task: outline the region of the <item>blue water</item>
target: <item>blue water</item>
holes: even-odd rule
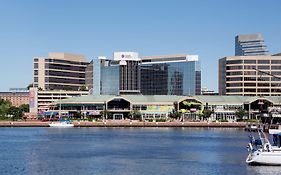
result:
[[[238,175],[247,174],[251,175],[256,174],[280,174],[281,167],[249,166],[245,165],[245,159],[247,155],[246,146],[248,142],[248,133],[240,129],[233,129],[217,128],[213,129],[203,128],[70,128],[66,129],[50,128],[0,128],[0,175],[8,174],[15,175],[19,174],[50,175],[56,174],[60,175],[75,175],[79,174],[86,175],[107,175],[111,174],[118,175],[138,175],[142,174],[146,175],[159,174],[163,175],[184,174],[233,174]]]

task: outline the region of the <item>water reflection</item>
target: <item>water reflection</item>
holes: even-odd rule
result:
[[[2,154],[0,156],[0,174],[41,174],[45,175],[56,174],[100,174],[104,175],[109,174],[131,174],[135,175],[142,174],[229,174],[275,174],[281,172],[280,167],[253,167],[245,165],[245,160],[247,155],[246,148],[248,140],[247,133],[240,129],[218,128],[70,128],[66,129],[50,128],[0,128],[0,135],[1,143],[0,150]]]

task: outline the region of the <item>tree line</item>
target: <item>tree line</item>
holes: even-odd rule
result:
[[[27,104],[23,104],[18,107],[12,105],[12,104],[9,100],[5,100],[1,98],[0,99],[0,120],[13,120],[13,121],[21,119],[26,119],[24,115],[25,112],[29,112],[29,105]]]

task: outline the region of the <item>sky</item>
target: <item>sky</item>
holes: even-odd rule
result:
[[[47,57],[49,52],[64,52],[85,55],[89,61],[100,56],[111,58],[114,51],[136,51],[141,56],[165,55],[170,54],[188,54],[199,55],[202,73],[202,87],[217,91],[218,87],[218,58],[234,55],[234,37],[239,34],[245,34],[262,33],[269,50],[270,54],[281,52],[281,1],[277,0],[158,0],[105,0],[99,1],[88,0],[0,0],[0,91],[7,91],[11,88],[23,88],[32,83],[33,57]]]

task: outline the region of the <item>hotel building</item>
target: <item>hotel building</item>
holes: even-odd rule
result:
[[[279,96],[281,93],[280,85],[281,81],[278,77],[281,77],[281,56],[277,54],[273,55],[246,56],[232,56],[221,58],[219,61],[219,95],[231,95],[254,96]]]
[[[12,104],[14,106],[19,107],[21,105],[30,103],[29,102],[29,93],[27,89],[23,88],[11,88],[9,92],[0,92],[0,98],[5,100],[9,100]]]
[[[92,88],[93,84],[91,80],[93,76],[92,71],[92,62],[88,62],[83,55],[77,55],[65,53],[49,53],[48,57],[36,57],[33,59],[34,71],[34,86],[42,89],[43,90],[78,90],[82,86],[87,86],[88,88]]]

